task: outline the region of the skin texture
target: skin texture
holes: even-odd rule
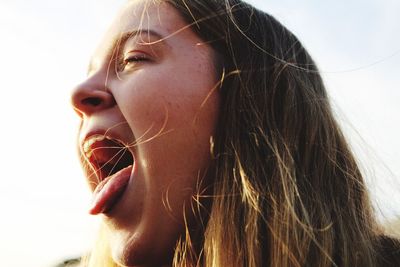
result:
[[[184,22],[173,7],[165,3],[153,3],[153,1],[129,1],[123,8],[93,56],[87,79],[74,89],[72,99],[74,107],[83,118],[79,136],[79,147],[86,138],[95,133],[106,135],[132,145],[128,147],[136,160],[128,186],[121,199],[110,213],[101,215],[109,231],[111,252],[114,260],[120,265],[129,266],[158,266],[169,264],[177,239],[184,229],[183,209],[187,211],[186,215],[189,222],[194,218],[190,206],[192,196],[198,191],[199,178],[204,178],[201,183],[204,186],[208,184],[207,170],[211,165],[210,146],[210,138],[214,133],[218,117],[219,95],[214,91],[217,81],[213,61],[213,50],[201,41]],[[125,42],[115,41],[127,31],[142,30],[141,34],[131,37]],[[97,181],[90,168],[87,172],[88,181],[94,191]],[[126,66],[115,67],[115,63],[120,63],[133,58]],[[156,32],[148,35],[148,30]]]

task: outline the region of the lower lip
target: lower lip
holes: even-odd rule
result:
[[[133,167],[134,166],[130,165],[102,181],[96,188],[94,192],[94,196],[92,206],[89,211],[90,214],[95,215],[102,213],[107,213],[111,211],[117,204],[123,195],[128,184],[130,179]]]

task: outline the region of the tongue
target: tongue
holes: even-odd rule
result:
[[[90,214],[94,215],[107,212],[111,210],[113,206],[117,203],[127,186],[130,179],[132,169],[132,165],[131,165],[108,177],[100,183],[98,185],[95,190],[93,194],[93,199],[92,206],[89,211]]]

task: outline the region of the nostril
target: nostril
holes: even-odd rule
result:
[[[106,92],[103,88],[105,87],[96,87],[95,85],[85,83],[85,84],[78,86],[73,93],[71,99],[73,107],[82,115],[89,115],[96,112],[106,109],[111,108],[116,104],[115,100],[112,94],[107,90]],[[102,88],[98,90],[97,88]]]
[[[100,98],[96,97],[88,97],[86,98],[82,100],[81,99],[81,103],[85,106],[89,105],[90,106],[96,107],[102,103],[102,100]]]

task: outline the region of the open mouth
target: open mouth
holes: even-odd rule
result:
[[[99,182],[103,180],[107,177],[111,176],[127,166],[133,165],[134,159],[131,153],[128,148],[119,141],[110,138],[103,135],[98,135],[88,138],[84,143],[83,148],[85,155],[92,167],[97,177]]]
[[[93,193],[94,195],[94,200],[92,204],[92,208],[88,211],[92,214],[109,213],[121,198],[129,182],[134,163],[134,157],[130,151],[122,142],[102,135],[90,136],[84,143],[83,148],[85,155],[92,167],[97,178],[96,187]]]

